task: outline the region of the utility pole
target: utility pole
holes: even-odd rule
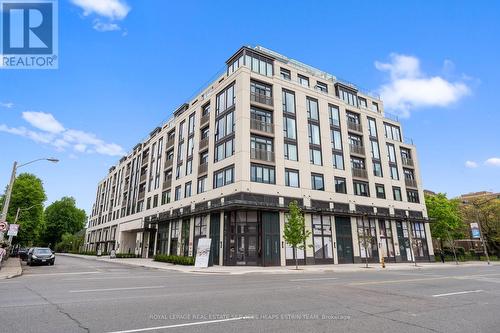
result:
[[[13,164],[13,166],[10,181],[4,198],[4,202],[2,212],[0,217],[0,221],[6,221],[9,206],[12,190],[13,185],[16,177],[17,164],[16,160]],[[4,241],[4,233],[0,231],[0,241]]]

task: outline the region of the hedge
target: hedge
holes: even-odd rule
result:
[[[116,253],[116,258],[140,258],[140,256],[132,253]]]
[[[194,265],[195,259],[194,257],[181,256],[171,255],[158,254],[154,256],[154,261],[164,262],[181,265]]]

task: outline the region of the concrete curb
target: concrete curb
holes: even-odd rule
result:
[[[2,268],[0,271],[0,279],[9,279],[17,277],[22,275],[22,271],[21,260],[18,258],[10,258],[2,264]]]

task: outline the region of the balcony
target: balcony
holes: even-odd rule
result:
[[[172,177],[170,177],[166,179],[163,183],[162,188],[163,190],[167,189],[171,187],[172,179]]]
[[[352,168],[352,176],[357,178],[361,178],[368,179],[367,169],[356,168]]]
[[[365,150],[364,146],[349,144],[351,153],[365,156]]]
[[[200,127],[204,125],[209,122],[210,118],[210,113],[207,113],[207,114],[201,117],[200,122]]]
[[[147,173],[142,174],[140,175],[140,179],[139,183],[141,183],[145,181],[146,181],[147,177]]]
[[[206,148],[207,146],[208,148],[209,142],[209,137],[207,137],[202,139],[201,139],[199,143],[199,148],[200,152],[201,150]]]
[[[250,119],[250,125],[251,129],[266,133],[273,134],[274,134],[274,125],[271,123],[265,122],[255,119]]]
[[[358,132],[362,132],[362,125],[358,123],[353,123],[355,122],[348,121],[347,124],[348,124],[348,128],[349,130],[353,130]]]
[[[405,185],[408,187],[417,188],[417,181],[415,179],[411,179],[405,178]]]
[[[201,164],[198,167],[198,174],[200,174],[207,173],[208,169],[208,163],[206,162]]]
[[[145,155],[147,156],[143,157],[141,165],[142,166],[146,165],[148,163],[149,155]]]
[[[403,166],[414,167],[414,164],[413,159],[409,158],[402,157],[402,162]]]
[[[165,162],[165,164],[164,168],[167,169],[171,167],[172,167],[173,163],[173,158],[169,159],[168,158]]]
[[[250,100],[254,102],[271,106],[273,106],[273,100],[271,96],[268,96],[264,94],[254,93],[256,92],[251,92],[250,95]]]
[[[269,162],[274,162],[275,160],[275,156],[274,152],[262,149],[259,149],[251,148],[251,159]]]
[[[122,207],[123,207],[127,205],[127,199],[126,198],[122,200],[122,205],[121,203]]]
[[[174,146],[175,138],[170,138],[172,139],[168,139],[166,143],[166,150],[167,150]]]

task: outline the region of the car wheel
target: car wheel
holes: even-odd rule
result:
[[[55,261],[53,261],[49,264],[53,266],[55,263]]]

